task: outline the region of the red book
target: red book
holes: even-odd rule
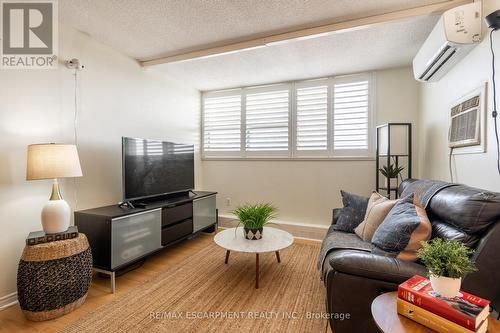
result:
[[[428,279],[420,276],[416,275],[398,286],[398,297],[406,301],[444,318],[456,323],[470,330],[475,332],[478,327],[489,315],[489,301],[462,291],[456,296],[452,298],[445,298],[434,292]]]

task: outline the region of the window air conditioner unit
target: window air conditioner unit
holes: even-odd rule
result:
[[[486,111],[486,84],[485,84],[464,96],[457,101],[453,103],[450,109],[449,148],[455,148],[471,146],[476,146],[484,144],[484,135],[486,123],[485,121]],[[484,151],[484,148],[479,147],[469,152],[479,152]]]
[[[422,46],[413,60],[413,68],[415,79],[419,81],[428,82],[438,81],[442,77],[457,63],[475,46],[481,41],[482,18],[481,11],[481,2],[476,2],[456,7],[447,11],[443,14]]]

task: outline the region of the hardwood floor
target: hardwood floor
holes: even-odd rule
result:
[[[80,308],[66,315],[56,319],[43,322],[32,322],[25,319],[19,305],[12,306],[0,312],[0,333],[27,332],[55,332],[69,325],[91,311],[125,294],[132,289],[142,284],[160,272],[165,270],[175,265],[189,256],[204,248],[213,241],[213,234],[202,234],[193,239],[184,241],[171,247],[165,249],[150,257],[141,267],[116,278],[116,283],[117,289],[115,294],[110,294],[109,284],[109,280],[95,275],[86,301]],[[314,241],[296,239],[296,242],[301,243],[313,242]]]
[[[123,295],[133,288],[140,285],[161,271],[165,270],[181,261],[192,254],[206,247],[212,240],[213,235],[206,234],[202,234],[193,239],[185,241],[163,250],[152,256],[139,268],[116,278],[117,289],[115,294],[110,294],[109,283],[109,279],[98,277],[94,275],[93,281],[86,301],[80,308],[64,316],[53,320],[42,322],[32,322],[25,319],[18,304],[0,312],[0,333],[25,332],[53,332],[58,331],[89,312]]]
[[[94,310],[104,305],[125,294],[135,287],[141,285],[160,272],[165,270],[175,265],[186,258],[209,245],[213,240],[213,234],[201,234],[196,238],[182,242],[171,247],[165,249],[150,257],[141,267],[116,278],[117,290],[115,294],[110,294],[109,283],[108,279],[95,276],[94,277],[86,302],[78,309],[62,317],[53,320],[42,322],[34,322],[26,320],[20,309],[19,305],[12,306],[0,312],[0,333],[27,332],[45,332],[43,333],[55,332],[69,325],[89,312]],[[493,321],[491,327],[491,332],[500,332],[500,321]],[[297,243],[304,243],[315,242],[310,240],[295,239]],[[328,325],[325,333],[333,333]]]

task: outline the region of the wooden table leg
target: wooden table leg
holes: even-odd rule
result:
[[[276,256],[278,263],[282,262],[280,260],[280,256],[279,251],[275,251]]]
[[[228,250],[226,251],[225,264],[229,263],[228,262],[229,257],[230,253],[230,250]]]
[[[259,287],[259,255],[260,254],[256,253],[256,281],[255,288],[258,289]]]

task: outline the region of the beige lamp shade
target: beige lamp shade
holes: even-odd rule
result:
[[[29,180],[48,179],[72,177],[82,177],[82,172],[76,145],[66,144],[34,144],[28,146],[27,167],[26,179]]]

